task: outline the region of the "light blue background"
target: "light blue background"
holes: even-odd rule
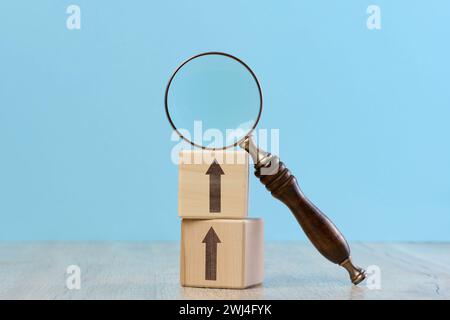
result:
[[[163,93],[170,73],[183,59],[200,52],[214,50],[229,52],[243,59],[254,69],[261,82],[266,100],[260,128],[279,128],[281,132],[281,157],[297,176],[304,191],[340,228],[349,240],[450,240],[450,61],[450,1],[243,1],[27,1],[9,0],[0,3],[0,240],[159,240],[178,239],[180,234],[177,212],[177,167],[170,162],[171,132],[163,110]],[[251,177],[250,215],[263,217],[266,222],[266,238],[272,240],[297,240],[305,238],[288,210],[269,195],[255,178]],[[366,7],[374,2],[382,9],[382,30],[372,32],[366,28]],[[74,2],[82,9],[82,30],[66,30],[66,7]]]

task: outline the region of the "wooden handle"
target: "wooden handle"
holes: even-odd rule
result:
[[[304,196],[299,187],[296,179],[286,167],[276,156],[270,154],[270,159],[263,167],[259,162],[255,166],[255,174],[271,193],[275,197],[287,205],[292,212],[309,239],[321,254],[329,260],[344,267],[349,273],[351,280],[354,284],[360,283],[365,277],[364,271],[353,264],[350,257],[350,249],[344,237],[337,228],[326,215],[322,213],[319,209]],[[262,172],[265,170],[269,172]]]

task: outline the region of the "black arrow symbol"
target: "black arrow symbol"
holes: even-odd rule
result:
[[[216,280],[217,268],[217,244],[221,242],[219,238],[213,228],[211,227],[204,238],[202,242],[206,244],[205,253],[205,280]]]
[[[210,176],[209,199],[210,208],[210,212],[221,212],[221,176],[225,173],[215,159],[214,160],[205,174]]]

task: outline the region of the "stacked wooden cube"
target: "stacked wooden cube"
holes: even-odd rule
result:
[[[262,283],[264,270],[263,255],[263,219],[248,218],[249,161],[248,154],[243,151],[225,151],[185,150],[180,152],[179,175],[179,215],[182,219],[181,232],[180,281],[182,286],[226,288],[244,288]]]

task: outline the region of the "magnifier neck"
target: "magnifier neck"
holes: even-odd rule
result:
[[[255,165],[255,168],[259,168],[267,166],[271,161],[273,157],[270,153],[258,148],[252,135],[248,135],[243,141],[239,143],[239,146],[248,152],[252,158]]]

